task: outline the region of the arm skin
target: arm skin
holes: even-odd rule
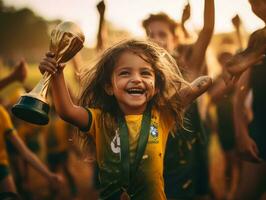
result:
[[[99,13],[100,17],[98,29],[97,40],[97,44],[96,48],[98,51],[103,49],[104,45],[104,41],[106,33],[105,32],[106,30],[104,28],[104,24],[105,20],[104,19],[105,9],[105,5],[104,1],[101,1],[101,2],[97,4],[97,9]]]
[[[64,75],[62,70],[60,70],[53,76],[51,88],[52,92],[53,102],[54,102],[56,111],[62,119],[74,125],[83,130],[83,129],[87,128],[88,124],[88,114],[85,108],[75,105],[72,100],[68,91],[67,87],[65,83]]]
[[[181,27],[184,34],[185,38],[189,38],[189,34],[185,27],[185,23],[190,17],[190,4],[188,3],[184,8],[181,20]]]
[[[209,88],[208,93],[211,98],[211,100],[213,103],[217,103],[223,99],[225,95],[234,89],[234,85],[233,83],[227,84],[225,84],[224,80],[221,78],[217,78],[219,79],[216,79],[211,87]]]
[[[193,79],[198,76],[199,76],[199,74],[202,70],[201,68],[205,59],[205,56],[207,48],[211,40],[212,34],[213,36],[215,11],[214,4],[214,0],[205,0],[204,15],[204,24],[203,28],[199,34],[198,38],[194,45],[193,46],[192,55],[188,61],[187,63],[189,68],[194,74],[194,75]]]
[[[249,83],[250,75],[250,69],[244,72],[237,85],[235,95],[233,99],[233,113],[235,128],[237,147],[241,158],[248,161],[255,162],[260,162],[261,160],[258,156],[258,149],[255,142],[253,140],[249,135],[248,128],[248,122],[249,124],[245,110],[244,99],[246,98],[250,89]]]
[[[241,52],[236,55],[226,63],[226,67],[227,71],[232,75],[230,76],[238,76],[250,67],[260,62],[265,56],[266,49],[266,45],[265,38],[261,38],[260,34],[261,30],[253,33],[250,37],[248,46],[245,50]]]
[[[208,89],[212,84],[212,80],[210,77],[206,76],[200,76],[192,82],[187,86],[186,86],[179,91],[179,93],[181,100],[183,106],[186,107],[190,104],[197,98],[201,95],[208,90]]]
[[[231,20],[234,27],[235,27],[237,40],[238,44],[238,46],[241,50],[244,49],[244,41],[243,41],[244,39],[241,34],[240,28],[242,23],[241,24],[241,20],[239,16],[240,15],[236,15],[231,19],[233,20]]]
[[[14,71],[7,76],[1,80],[0,81],[0,90],[7,86],[8,85],[16,81],[18,81],[22,82],[26,79],[27,75],[27,65],[25,61],[23,59],[16,67]]]
[[[88,125],[88,114],[85,108],[75,105],[72,100],[65,82],[63,71],[64,66],[60,65],[57,65],[56,61],[52,52],[48,52],[41,62],[39,66],[39,69],[42,74],[46,71],[51,74],[52,74],[51,86],[52,96],[56,111],[62,119],[76,126],[82,130],[84,130]]]
[[[39,160],[35,154],[31,152],[20,138],[17,134],[10,133],[9,135],[8,133],[8,138],[16,148],[22,157],[38,171],[53,184],[57,184],[62,181],[62,178],[59,176],[49,171],[47,167]]]

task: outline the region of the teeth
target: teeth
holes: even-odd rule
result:
[[[130,93],[134,93],[143,94],[144,92],[144,90],[142,89],[133,88],[131,89],[126,90]]]

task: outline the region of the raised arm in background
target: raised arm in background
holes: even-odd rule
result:
[[[104,49],[104,44],[106,36],[106,30],[104,26],[105,24],[104,16],[105,12],[105,4],[103,0],[101,1],[97,4],[97,9],[99,13],[100,18],[99,21],[98,31],[97,36],[97,44],[96,49],[99,51],[103,49]]]
[[[0,81],[0,90],[2,89],[11,83],[17,81],[22,82],[26,79],[28,71],[27,62],[26,64],[25,60],[21,60],[17,66],[16,67],[14,71]]]
[[[186,39],[190,37],[190,36],[185,26],[185,24],[190,17],[191,16],[190,5],[188,1],[188,4],[184,7],[181,20],[181,28],[184,34],[184,36]]]
[[[196,76],[197,77],[202,70],[201,68],[203,65],[207,48],[211,40],[213,34],[215,17],[215,13],[214,0],[205,0],[204,9],[204,24],[203,28],[200,32],[198,37],[194,45],[193,44],[192,54],[187,63],[189,68]]]

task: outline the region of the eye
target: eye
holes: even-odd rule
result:
[[[121,76],[126,76],[130,74],[129,71],[125,70],[123,70],[119,72],[118,75]]]
[[[145,70],[141,72],[141,75],[146,76],[152,76],[153,74],[153,72],[149,70]]]

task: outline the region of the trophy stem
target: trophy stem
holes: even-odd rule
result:
[[[52,75],[50,74],[47,73],[49,72],[45,72],[43,79],[43,86],[40,92],[40,95],[44,97],[46,100],[48,91],[50,85],[50,81],[52,77]]]

